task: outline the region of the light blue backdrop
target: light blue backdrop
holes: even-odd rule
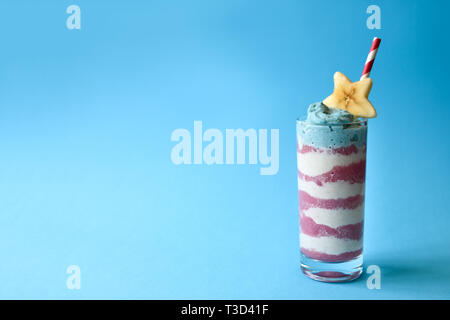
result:
[[[0,277],[0,298],[251,299],[365,299],[450,298],[450,210],[449,135],[450,107],[448,102],[449,82],[448,1],[247,1],[243,0],[141,1],[4,1],[0,3]],[[357,81],[374,35],[383,38],[373,71],[374,86],[370,97],[380,116],[370,121],[365,230],[365,265],[378,264],[382,271],[382,290],[367,290],[367,273],[360,280],[345,284],[320,284],[301,275],[299,267],[295,118],[305,113],[307,105],[324,98],[332,91],[332,74],[338,69]],[[193,130],[193,120],[202,120],[204,128],[280,129],[280,167],[277,176],[261,176],[256,165],[175,166],[170,158],[172,131],[178,128]],[[81,30],[66,29],[66,8],[73,3],[81,7]],[[382,30],[368,30],[366,8],[373,3],[381,7]],[[77,264],[81,269],[81,290],[66,289],[66,267]]]

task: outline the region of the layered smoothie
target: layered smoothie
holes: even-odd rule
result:
[[[297,120],[297,152],[301,266],[303,273],[316,280],[331,282],[346,281],[357,278],[362,272],[363,228],[367,136],[367,118],[376,117],[376,111],[367,99],[372,85],[371,78],[365,78],[353,83],[342,73],[336,72],[334,76],[334,92],[321,102],[310,104],[305,120]]]
[[[309,258],[326,262],[344,262],[358,257],[362,254],[363,240],[364,191],[365,179],[366,155],[367,122],[356,117],[344,110],[330,108],[319,102],[311,105],[308,109],[307,118],[303,121],[297,121],[298,192],[299,196],[300,235],[300,246],[302,254]]]

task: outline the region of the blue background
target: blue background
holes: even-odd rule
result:
[[[450,299],[450,188],[448,128],[450,119],[449,93],[448,1],[246,1],[242,0],[142,1],[7,1],[0,3],[0,249],[0,298],[230,299]],[[366,288],[367,274],[353,283],[327,284],[312,281],[301,274],[299,266],[295,120],[310,103],[324,99],[332,90],[332,74],[339,69],[354,81],[358,79],[374,35],[383,38],[373,71],[374,86],[370,97],[380,116],[370,121],[366,195],[365,265],[378,264],[382,271],[381,291]],[[175,166],[170,159],[172,130],[183,127],[193,132],[193,120],[202,120],[204,128],[280,129],[280,167],[277,176],[260,176],[259,165]],[[66,29],[66,8],[73,3],[81,7],[81,30]],[[381,7],[382,30],[368,30],[366,8],[373,3]],[[73,264],[81,267],[81,290],[66,289],[66,268]]]

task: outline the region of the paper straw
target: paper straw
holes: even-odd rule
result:
[[[377,52],[378,48],[382,39],[375,37],[373,40],[372,45],[365,64],[360,80],[362,80],[369,77]]]

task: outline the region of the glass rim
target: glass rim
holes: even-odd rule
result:
[[[345,125],[346,126],[359,124],[363,125],[367,125],[368,123],[368,118],[358,118],[354,121],[350,122],[338,123],[310,123],[306,122],[307,118],[307,116],[301,116],[303,117],[298,117],[296,120],[297,123],[306,124],[310,126],[326,127],[333,126],[341,126]]]

